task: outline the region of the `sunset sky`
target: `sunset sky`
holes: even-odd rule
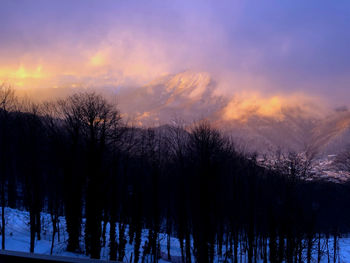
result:
[[[223,91],[228,92],[251,90],[272,95],[276,93],[290,94],[303,93],[313,96],[321,96],[336,104],[346,104],[350,94],[350,1],[346,0],[327,1],[323,0],[238,0],[234,1],[184,0],[135,1],[127,0],[112,1],[90,0],[1,0],[0,15],[0,81],[8,82],[19,88],[85,85],[94,87],[115,86],[142,85],[164,74],[176,73],[188,70],[209,72],[218,82]]]

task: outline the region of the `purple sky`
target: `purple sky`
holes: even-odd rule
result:
[[[55,86],[77,84],[100,86],[110,86],[143,84],[163,74],[180,72],[184,70],[203,71],[210,72],[222,85],[223,89],[227,91],[256,90],[267,94],[300,92],[329,98],[331,102],[345,104],[350,94],[349,86],[350,80],[350,2],[346,0],[277,0],[239,0],[235,1],[183,0],[136,1],[128,0],[101,1],[81,0],[2,0],[0,11],[0,79],[11,81],[18,86]]]

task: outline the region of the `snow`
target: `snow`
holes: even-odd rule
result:
[[[5,208],[6,230],[6,242],[5,246],[6,250],[25,252],[29,252],[30,237],[29,216],[29,212],[9,208]],[[50,255],[52,232],[52,225],[50,215],[46,213],[41,213],[42,227],[41,241],[35,240],[35,253]],[[68,236],[65,230],[65,218],[60,216],[60,241],[58,241],[58,237],[56,233],[53,255],[72,257],[75,258],[89,258],[86,255],[77,253],[71,253],[66,251],[67,241]],[[339,255],[339,262],[350,262],[350,236],[339,239],[340,254]],[[171,237],[171,250],[172,262],[179,263],[181,260],[180,245],[178,239]],[[159,234],[162,258],[157,262],[166,263],[167,261],[167,243],[166,234]],[[106,236],[106,246],[101,249],[101,259],[108,259],[109,251],[108,245],[109,241],[109,226],[107,223]],[[130,259],[133,253],[133,245],[128,243],[126,244],[126,255],[123,262],[130,262]],[[142,232],[141,246],[140,251],[140,260],[142,257],[142,249],[147,239],[148,231],[149,230],[145,229]],[[322,257],[321,262],[328,262],[328,257],[325,252]],[[328,242],[329,247],[333,248],[333,241],[331,237]],[[222,260],[215,256],[215,263],[222,262]],[[333,252],[330,248],[330,258],[333,262]],[[83,238],[81,238],[81,248],[84,249]],[[322,240],[322,247],[325,247],[326,241]],[[126,230],[126,237],[128,242],[128,227]],[[317,259],[317,255],[315,253],[312,258]],[[246,255],[242,255],[244,260]],[[117,226],[117,235],[119,235]],[[223,251],[225,251],[225,247],[223,247]]]
[[[6,230],[5,248],[6,250],[23,252],[29,252],[30,246],[30,237],[29,214],[28,212],[10,208],[6,208],[5,211]],[[41,240],[35,240],[35,246],[34,253],[50,255],[52,236],[52,224],[50,214],[45,213],[41,213],[42,230],[41,235]],[[67,252],[66,249],[68,236],[65,230],[65,217],[59,217],[60,224],[60,241],[58,241],[58,235],[56,234],[54,247],[53,251],[53,255],[73,257],[86,258],[89,257],[83,254]],[[171,238],[171,255],[175,258],[180,258],[180,246],[177,238]],[[109,244],[109,224],[107,224],[106,233],[106,246],[101,249],[101,259],[108,259],[109,251],[108,242]],[[161,251],[164,256],[166,255],[166,234],[159,234],[159,238],[161,247]],[[130,258],[134,251],[133,245],[128,243],[126,245],[126,255],[124,259],[125,262],[129,262]],[[142,257],[142,249],[147,239],[148,231],[149,230],[145,229],[142,232],[141,246],[140,251],[140,257]],[[84,249],[83,238],[83,233],[82,231],[81,248]],[[116,230],[118,237],[118,224]],[[127,234],[129,228],[126,228],[126,233]],[[164,260],[158,262],[169,262]],[[128,241],[128,237],[126,234],[127,241]],[[2,238],[0,235],[0,242]]]
[[[5,211],[5,216],[6,228],[5,249],[7,250],[25,252],[29,252],[30,246],[30,234],[29,217],[29,213],[25,211],[21,211],[16,209],[6,208]],[[34,252],[40,254],[50,254],[52,235],[52,225],[50,215],[45,213],[41,213],[42,228],[41,237],[41,241],[35,240],[35,248]],[[58,235],[56,234],[55,240],[55,244],[53,254],[62,256],[79,257],[86,257],[85,255],[72,253],[65,251],[67,243],[66,242],[68,237],[65,231],[65,218],[60,216],[60,243],[58,240]],[[0,240],[3,239],[1,235]]]

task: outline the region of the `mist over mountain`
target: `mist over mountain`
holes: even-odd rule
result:
[[[267,97],[257,93],[239,93],[231,95],[223,95],[218,92],[218,84],[209,73],[201,72],[186,71],[181,73],[162,76],[141,87],[122,87],[86,88],[82,85],[58,88],[18,89],[19,96],[26,96],[36,101],[49,100],[55,98],[61,98],[79,92],[95,90],[118,104],[125,120],[136,126],[159,126],[181,121],[189,125],[200,120],[208,120],[217,128],[223,131],[228,135],[235,137],[246,151],[252,151],[267,152],[282,149],[289,151],[303,151],[312,154],[323,155],[340,151],[350,137],[350,112],[345,106],[332,109],[315,100],[299,95],[287,96],[279,95]]]

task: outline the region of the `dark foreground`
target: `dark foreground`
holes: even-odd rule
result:
[[[12,251],[8,251],[0,250],[0,263],[53,263],[58,262],[63,263],[61,262],[70,263],[102,263],[107,261],[89,259],[82,259],[66,257],[56,256],[52,256],[36,254],[19,252]],[[109,262],[113,262],[117,263],[117,261],[108,261]]]

